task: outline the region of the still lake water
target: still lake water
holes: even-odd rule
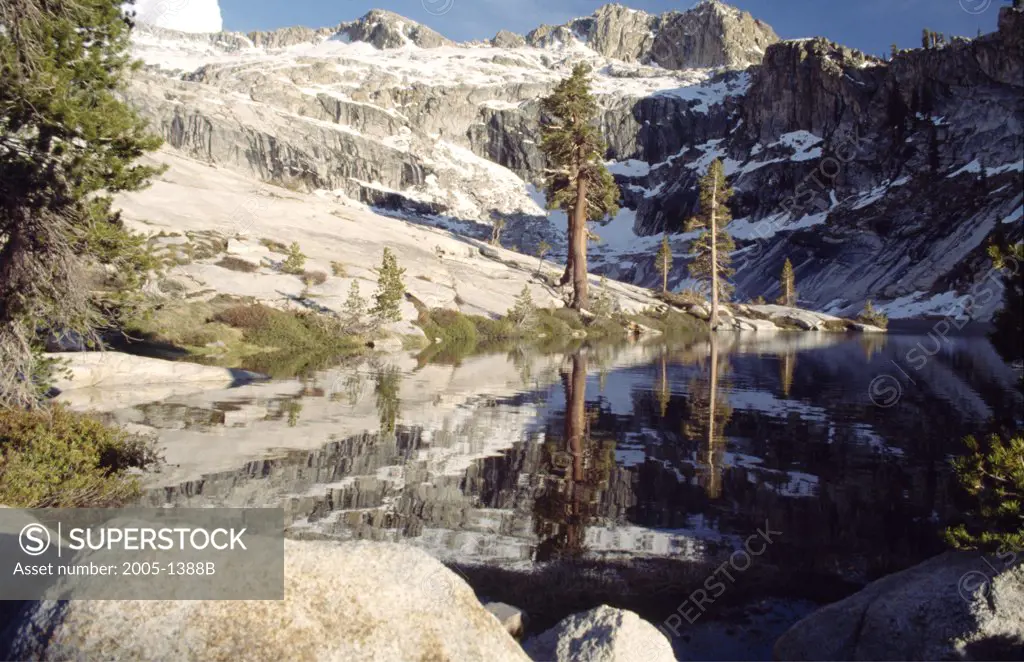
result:
[[[506,586],[510,577],[526,590],[530,573],[558,562],[588,568],[640,566],[656,575],[720,559],[765,525],[778,533],[750,572],[736,580],[742,600],[777,598],[828,600],[843,596],[863,582],[910,565],[940,550],[938,534],[953,507],[948,458],[961,451],[961,439],[993,418],[1021,418],[1021,396],[1013,387],[1015,376],[981,336],[952,338],[938,345],[930,337],[896,332],[885,335],[790,333],[704,337],[679,346],[592,347],[569,355],[533,356],[517,352],[464,358],[459,365],[420,364],[412,357],[391,357],[302,378],[196,393],[82,393],[78,399],[107,409],[115,420],[160,433],[169,466],[149,480],[146,505],[284,506],[295,536],[406,541],[458,566],[478,589],[501,598],[527,600]],[[658,620],[684,594],[633,582],[619,601]],[[566,599],[565,610],[616,599],[617,592],[606,587]]]

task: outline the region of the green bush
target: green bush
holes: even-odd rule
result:
[[[579,312],[571,308],[558,308],[551,311],[552,316],[564,322],[571,330],[580,330],[584,328],[584,322]]]
[[[626,315],[627,320],[661,331],[666,339],[684,337],[707,332],[707,323],[689,314],[680,312],[674,309],[658,310],[648,308],[640,314]]]
[[[270,317],[281,313],[262,304],[253,304],[251,305],[239,305],[217,313],[213,316],[213,320],[243,330],[260,328],[269,324]]]
[[[0,503],[13,507],[110,507],[123,505],[136,499],[140,494],[139,482],[130,470],[151,468],[159,462],[150,440],[108,425],[88,415],[73,412],[59,405],[51,408],[31,410],[0,410]]]
[[[464,347],[476,346],[478,336],[476,327],[471,319],[457,311],[442,309],[433,309],[429,315],[430,321],[423,328],[427,337],[435,341],[440,340],[441,344]]]
[[[346,267],[343,263],[336,261],[332,261],[331,264],[332,274],[336,277],[347,277],[348,273]]]
[[[519,331],[511,322],[508,318],[493,319],[480,316],[469,316],[476,327],[478,339],[481,344],[489,344],[496,343],[514,338]]]
[[[954,465],[960,484],[968,498],[968,506],[964,509],[965,521],[949,528],[946,533],[947,542],[956,547],[995,551],[1024,550],[1024,433],[1019,432],[1007,440],[996,434],[990,435],[987,442],[980,443],[973,435],[964,440],[970,453],[955,460]]]
[[[402,278],[405,273],[405,269],[399,267],[394,253],[388,248],[384,248],[381,267],[377,270],[378,278],[378,289],[374,296],[374,304],[371,313],[379,323],[397,322],[401,320],[401,314],[400,305],[405,295],[405,286]]]
[[[293,242],[288,249],[286,257],[281,266],[281,271],[288,274],[299,275],[303,273],[303,268],[307,259],[305,255],[301,252],[301,248],[297,242]]]
[[[533,301],[528,285],[524,285],[522,290],[515,300],[513,307],[508,310],[505,319],[507,319],[510,325],[520,329],[527,329],[535,322],[536,314],[536,307]]]
[[[281,311],[259,304],[232,307],[216,314],[214,320],[243,330],[245,339],[254,344],[269,348],[285,349],[291,351],[304,349],[309,350],[318,348],[323,342],[335,340],[326,329],[319,328],[319,321],[313,313],[296,313]]]
[[[367,307],[366,300],[361,296],[358,281],[353,280],[341,314],[342,323],[346,329],[351,331],[361,327],[363,319],[367,313]]]
[[[850,329],[850,325],[848,321],[840,319],[836,320],[824,320],[823,326],[825,331],[836,332],[845,332]]]
[[[274,377],[290,377],[330,365],[339,359],[357,353],[362,345],[358,337],[347,334],[340,320],[310,312],[295,313],[276,310],[260,304],[235,306],[214,315],[213,320],[241,330],[246,342],[269,351],[246,357],[242,366]]]
[[[872,325],[882,329],[886,329],[888,325],[888,319],[886,315],[874,308],[870,299],[865,302],[865,309],[858,317],[858,321],[864,324]]]
[[[542,335],[548,338],[570,337],[575,329],[567,321],[557,314],[558,310],[567,310],[565,309],[543,309],[538,310],[536,327],[534,329],[538,336]]]

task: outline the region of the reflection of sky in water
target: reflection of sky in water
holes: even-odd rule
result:
[[[878,409],[868,399],[867,386],[881,371],[890,371],[918,341],[910,337],[861,339],[823,334],[789,334],[762,342],[720,340],[719,403],[727,407],[711,445],[688,425],[710,369],[706,345],[668,354],[663,382],[659,349],[631,347],[614,357],[590,353],[585,393],[592,443],[608,440],[611,463],[572,507],[585,513],[578,533],[587,554],[597,556],[633,554],[700,559],[707,544],[733,546],[768,516],[778,518],[793,538],[786,554],[844,558],[858,555],[915,554],[922,543],[897,538],[945,507],[945,458],[958,450],[959,439],[996,406],[1017,401],[1005,371],[983,339],[960,339],[910,376],[897,407]],[[464,359],[462,366],[404,366],[398,389],[398,435],[377,436],[379,411],[372,370],[361,368],[361,383],[336,372],[308,382],[284,381],[227,391],[174,395],[162,402],[110,409],[113,419],[154,430],[184,459],[147,497],[149,502],[188,505],[284,505],[294,520],[294,532],[306,529],[337,538],[403,539],[445,558],[527,565],[539,541],[537,504],[566,486],[565,474],[552,471],[552,453],[564,452],[565,395],[559,372],[571,363],[547,356],[528,371],[498,356]],[[270,460],[259,460],[259,448],[277,449]],[[587,462],[597,463],[595,445],[586,447]],[[667,396],[665,418],[660,415],[659,392]]]

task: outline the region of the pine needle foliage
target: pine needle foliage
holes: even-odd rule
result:
[[[5,367],[0,382],[0,404],[33,405],[39,390],[31,383],[33,348],[39,333],[46,330],[73,331],[85,334],[104,322],[102,311],[95,306],[83,271],[92,264],[119,264],[120,254],[97,255],[95,237],[103,236],[111,246],[111,232],[126,232],[118,215],[111,210],[112,194],[141,189],[158,169],[135,164],[140,157],[159,146],[162,140],[147,133],[145,122],[122,100],[128,73],[139,65],[129,58],[129,22],[122,9],[123,0],[0,0],[0,155],[0,363]]]

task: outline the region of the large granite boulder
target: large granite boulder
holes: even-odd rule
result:
[[[523,661],[528,659],[500,622],[484,609],[464,580],[424,552],[399,544],[287,541],[285,549],[285,599],[281,601],[97,601],[41,602],[28,604],[0,637],[0,659],[64,660],[71,659],[134,660],[347,660],[404,662],[410,660]]]
[[[117,352],[104,351],[100,352],[62,352],[47,354],[48,358],[59,360],[63,367],[53,385],[59,390],[93,387],[117,387],[159,384],[203,383],[227,384],[265,379],[263,375],[243,370],[215,367],[181,361],[171,361],[144,357]]]
[[[535,662],[674,662],[675,658],[670,642],[659,630],[633,612],[603,605],[594,609],[567,617],[552,628],[524,643],[524,649]]]
[[[776,642],[774,653],[776,660],[939,660],[962,659],[1024,659],[1024,556],[1011,554],[983,557],[975,553],[949,552],[904,571],[880,579],[848,598],[820,609],[797,623]]]

